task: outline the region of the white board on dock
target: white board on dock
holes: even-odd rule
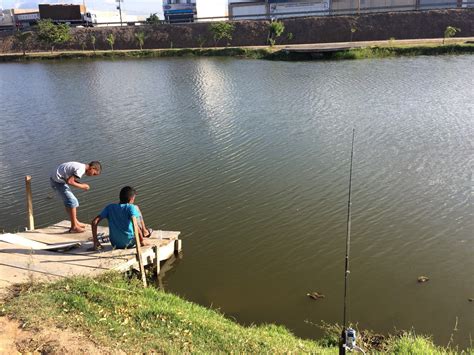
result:
[[[57,243],[53,244],[49,244],[43,243],[36,241],[14,234],[0,234],[0,241],[2,241],[14,245],[30,248],[34,250],[50,250],[50,251],[71,249],[79,246],[82,244],[79,242]]]

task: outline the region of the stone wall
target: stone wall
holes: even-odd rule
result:
[[[462,10],[438,10],[415,12],[400,12],[369,14],[358,16],[331,16],[284,19],[285,33],[277,40],[277,44],[292,44],[342,42],[351,40],[351,28],[356,29],[352,37],[353,41],[400,39],[438,38],[443,36],[444,31],[447,26],[454,26],[461,29],[459,36],[467,37],[474,36],[474,9],[464,9]],[[210,23],[195,23],[191,24],[165,24],[153,26],[138,26],[83,28],[77,28],[71,29],[73,40],[66,45],[58,46],[57,49],[71,50],[92,49],[91,36],[96,36],[96,49],[111,49],[105,38],[112,32],[116,38],[115,49],[138,49],[138,42],[134,33],[144,32],[146,36],[144,49],[168,48],[212,47],[215,45],[209,27]],[[249,46],[266,45],[268,34],[268,21],[262,20],[234,22],[235,28],[230,46]],[[0,52],[20,52],[20,46],[10,34],[3,32],[0,36]],[[51,49],[36,40],[34,36],[28,42],[29,51],[38,51]],[[220,42],[217,46],[224,46],[228,43]]]

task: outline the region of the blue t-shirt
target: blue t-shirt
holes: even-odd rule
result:
[[[109,236],[111,243],[114,247],[123,249],[124,248],[135,246],[135,240],[132,216],[137,218],[141,217],[139,210],[134,204],[108,204],[100,214],[100,219],[108,219],[109,225]]]

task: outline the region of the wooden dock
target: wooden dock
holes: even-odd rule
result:
[[[70,221],[63,221],[48,227],[14,234],[0,234],[0,293],[13,284],[34,281],[48,281],[77,275],[92,276],[111,270],[123,272],[133,269],[138,269],[138,262],[136,248],[126,249],[114,249],[109,242],[102,243],[103,249],[99,251],[90,250],[93,246],[91,229],[88,225],[84,233],[74,234],[68,232]],[[175,253],[181,252],[182,242],[178,237],[181,232],[169,231],[153,231],[152,237],[144,239],[152,245],[141,247],[143,265],[152,265],[156,271],[160,272],[160,263],[174,257]],[[98,232],[108,236],[108,227],[98,226]],[[55,251],[50,250],[59,246],[60,250]],[[70,243],[74,244],[63,248],[60,247]]]

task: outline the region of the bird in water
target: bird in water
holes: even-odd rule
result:
[[[428,281],[429,279],[428,277],[424,276],[419,276],[417,280],[419,283],[423,283]]]
[[[307,296],[315,300],[319,300],[320,299],[325,298],[325,295],[322,294],[317,292],[309,292],[311,293],[307,293]]]

